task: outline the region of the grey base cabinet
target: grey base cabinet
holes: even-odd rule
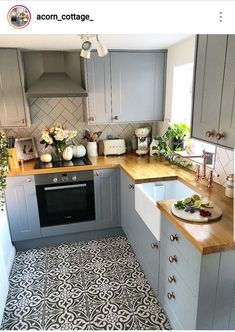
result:
[[[97,227],[99,228],[116,227],[120,225],[119,208],[118,210],[119,198],[118,200],[119,195],[119,191],[118,170],[115,168],[111,169],[102,169],[94,171],[95,195],[96,217]]]
[[[24,240],[37,238],[41,237],[40,225],[39,218],[37,202],[35,184],[33,176],[21,176],[17,177],[7,177],[6,201],[8,217],[12,241],[20,241]]]
[[[145,224],[138,214],[135,209],[135,196],[134,183],[125,173],[121,171],[121,176],[120,180],[121,184],[121,226],[129,241],[139,261],[142,268],[156,295],[158,294],[158,290],[159,258],[159,254],[158,243],[156,239]]]
[[[164,217],[162,217],[161,231],[160,264],[159,299],[169,318],[173,329],[185,329],[189,330],[194,329],[214,330],[219,329],[235,329],[234,319],[235,311],[234,303],[235,301],[235,251],[228,251],[220,253],[214,253],[206,255],[201,255],[199,251],[178,231],[175,226]],[[174,236],[174,240],[169,239],[172,234]]]

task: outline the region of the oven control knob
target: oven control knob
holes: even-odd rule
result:
[[[59,182],[58,181],[58,178],[56,176],[55,179],[54,177],[52,181],[55,183]]]
[[[72,181],[76,181],[77,180],[77,176],[73,176],[72,179]]]

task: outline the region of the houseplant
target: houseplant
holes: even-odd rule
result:
[[[45,145],[45,149],[49,146],[50,146],[54,147],[54,151],[53,158],[54,161],[60,161],[62,158],[62,153],[66,146],[68,141],[75,137],[77,135],[77,131],[70,131],[66,129],[60,125],[56,127],[45,128],[42,132],[42,135],[40,141],[40,143]]]
[[[168,144],[173,151],[180,151],[184,149],[184,144],[190,131],[189,127],[184,123],[181,123],[177,124],[170,124],[167,130],[164,135],[166,139],[168,142]]]
[[[184,149],[184,142],[190,139],[186,137],[189,132],[189,128],[186,124],[180,123],[182,124],[171,124],[168,128],[166,132],[161,136],[157,135],[154,139],[157,143],[155,147],[153,147],[154,152],[153,155],[157,156],[161,156],[165,158],[165,160],[172,164],[182,167],[190,167],[193,165],[182,158],[182,157],[175,154],[176,151],[180,151]]]
[[[2,210],[4,209],[5,201],[5,193],[4,193],[6,186],[6,173],[8,165],[8,159],[10,156],[8,150],[8,142],[6,136],[4,132],[0,131],[0,209]]]

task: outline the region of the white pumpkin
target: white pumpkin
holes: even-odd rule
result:
[[[43,162],[46,162],[47,163],[51,161],[52,159],[52,158],[51,154],[43,154],[40,156],[40,160]]]
[[[73,151],[72,147],[68,146],[70,147],[66,147],[63,152],[63,159],[67,161],[70,161],[73,157]]]
[[[78,146],[73,146],[73,156],[76,158],[80,158],[85,156],[86,152],[86,148],[82,145],[76,145]]]

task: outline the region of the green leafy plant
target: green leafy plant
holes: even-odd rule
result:
[[[189,132],[189,128],[186,124],[180,123],[182,124],[171,124],[166,131],[162,137],[158,135],[153,138],[156,142],[156,146],[152,146],[154,151],[153,155],[158,156],[164,156],[166,160],[171,164],[177,165],[177,166],[185,168],[189,168],[193,165],[191,163],[185,160],[174,152],[182,150],[182,143],[188,140],[187,136]]]
[[[8,151],[8,142],[5,133],[0,131],[0,209],[3,210],[5,205],[5,199],[6,179],[6,175],[8,164],[8,159],[10,156],[9,152]]]

